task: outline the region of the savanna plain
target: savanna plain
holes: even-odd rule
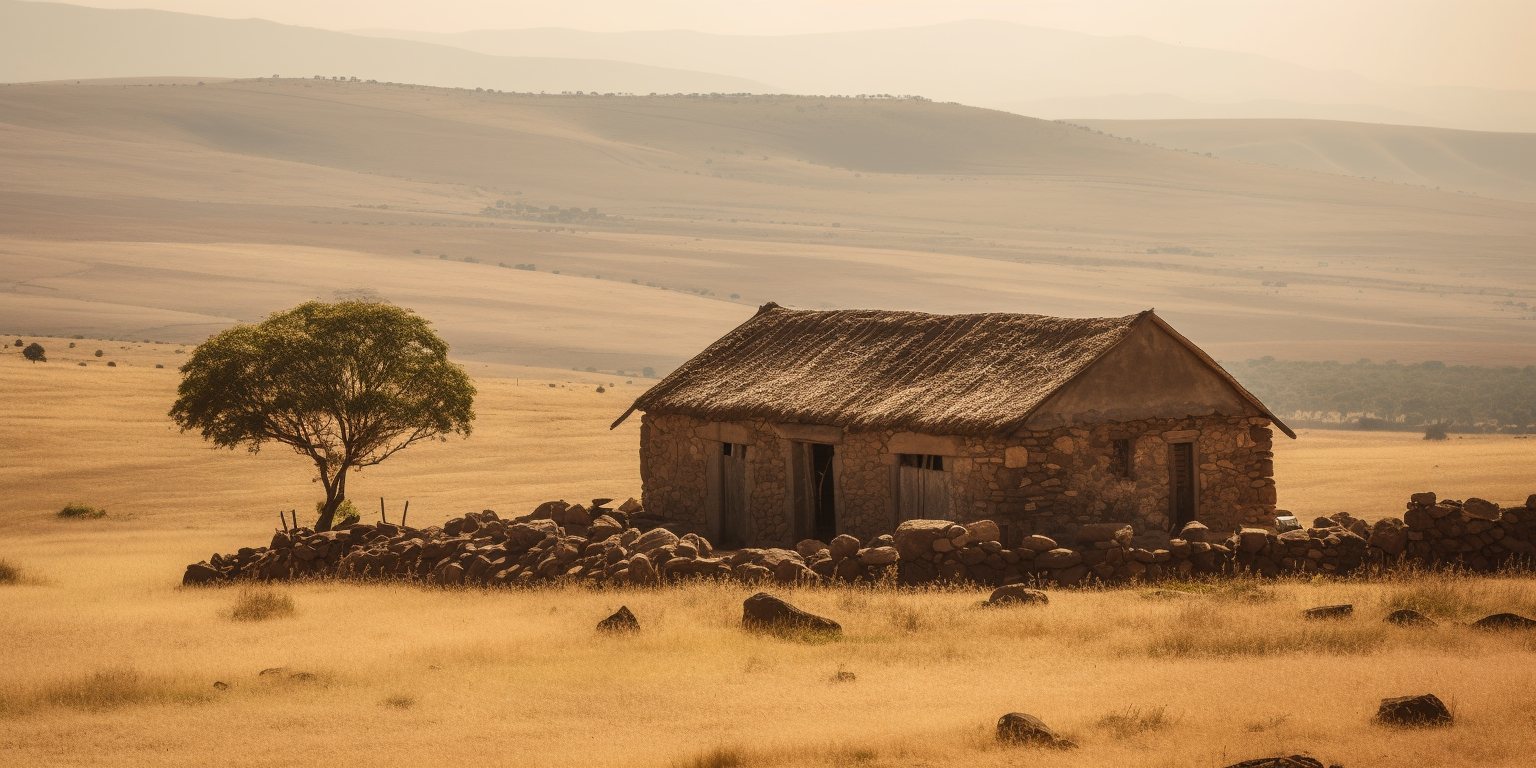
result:
[[[657,589],[448,590],[396,584],[306,583],[260,588],[183,589],[178,580],[184,563],[271,536],[278,510],[317,495],[298,456],[218,451],[174,429],[164,415],[177,383],[178,346],[100,340],[41,339],[55,353],[46,364],[28,364],[14,348],[0,356],[0,381],[11,403],[0,419],[7,488],[0,555],[14,571],[0,592],[5,622],[0,650],[0,755],[14,765],[239,765],[456,763],[561,766],[818,766],[1079,765],[1218,766],[1256,755],[1304,752],[1349,766],[1524,765],[1536,736],[1536,637],[1480,632],[1459,625],[1497,610],[1536,614],[1536,580],[1520,574],[1480,577],[1424,574],[1380,580],[1249,581],[1052,592],[1049,607],[982,609],[983,590],[786,589],[787,600],[843,622],[844,637],[830,642],[747,634],[738,625],[745,586],[705,584]],[[636,494],[636,427],[606,428],[645,382],[549,369],[510,369],[480,378],[477,430],[469,439],[419,446],[355,477],[353,496],[364,510],[381,495],[396,516],[408,497],[418,526],[483,507],[518,515],[545,498]],[[1479,492],[1504,502],[1523,499],[1519,470],[1536,462],[1536,441],[1498,435],[1434,443],[1399,434],[1308,432],[1280,449],[1282,504],[1305,516],[1343,509],[1367,518],[1392,513],[1436,464],[1446,469],[1445,495]],[[1445,698],[1459,720],[1452,729],[1399,731],[1370,724],[1379,698],[1428,691]],[[997,715],[1031,711],[1083,746],[1074,752],[1004,749],[991,736]],[[636,612],[644,629],[635,637],[600,636],[593,625],[621,604]],[[1324,623],[1303,621],[1302,608],[1343,601],[1357,605],[1355,619]],[[1414,607],[1441,621],[1435,629],[1399,628],[1380,619],[1400,607]],[[55,514],[70,501],[106,509],[105,518],[65,520]]]
[[[395,584],[297,583],[252,590],[181,588],[182,568],[217,551],[267,542],[283,509],[310,516],[320,492],[296,455],[216,451],[166,418],[186,353],[212,333],[309,299],[382,298],[431,319],[480,389],[472,437],[416,446],[350,480],[351,497],[368,520],[378,498],[419,526],[484,508],[520,515],[545,499],[638,496],[638,420],[607,427],[646,386],[750,315],[757,304],[1117,316],[1153,308],[1219,358],[1444,360],[1447,364],[1526,365],[1536,349],[1530,182],[1468,163],[1515,139],[1487,134],[1349,128],[1367,150],[1412,139],[1469,181],[1454,192],[1410,173],[1373,180],[1252,144],[1252,127],[1080,126],[921,100],[803,97],[564,97],[326,81],[157,79],[0,85],[0,332],[0,575],[0,765],[134,765],[883,766],[1224,766],[1248,757],[1302,752],[1347,766],[1527,766],[1536,740],[1536,637],[1471,631],[1463,623],[1497,611],[1536,614],[1536,581],[1527,574],[1145,585],[1115,590],[1052,590],[1048,607],[980,609],[981,590],[789,589],[788,600],[844,624],[843,639],[824,643],[742,633],[743,587],[705,584],[654,590],[445,590]],[[1342,510],[1367,519],[1399,514],[1412,491],[1521,503],[1536,487],[1536,438],[1307,431],[1275,446],[1279,504],[1305,520]],[[1380,698],[1428,692],[1447,700],[1457,725],[1430,731],[1382,729],[1369,723]],[[997,716],[1030,711],[1081,745],[1077,752],[1001,749],[991,736]],[[597,635],[594,624],[625,604],[644,628],[627,639]],[[1432,630],[1387,626],[1382,616],[1412,606],[1441,622]],[[1304,623],[1304,607],[1354,602],[1353,620]],[[9,342],[18,335],[47,347],[48,363],[28,363]],[[71,502],[107,510],[101,518],[59,518]],[[1295,135],[1264,135],[1265,146],[1293,147]]]

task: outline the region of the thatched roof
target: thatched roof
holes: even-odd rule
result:
[[[641,395],[614,427],[634,412],[681,414],[718,422],[757,418],[780,422],[833,425],[852,430],[898,429],[931,434],[999,434],[1017,430],[1034,409],[1149,318],[1163,325],[1150,311],[1118,318],[1068,318],[1002,313],[953,315],[871,310],[793,311],[772,303]],[[1263,407],[1200,350],[1194,350],[1262,411]]]

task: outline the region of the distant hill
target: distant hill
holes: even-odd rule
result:
[[[438,43],[495,55],[597,58],[723,73],[767,83],[784,92],[808,94],[912,94],[1052,119],[1078,117],[1129,118],[1270,117],[1349,119],[1487,130],[1536,131],[1536,92],[1405,86],[1375,81],[1350,72],[1316,70],[1256,55],[1175,45],[1135,36],[1109,37],[988,20],[974,20],[907,28],[777,36],[716,35],[687,31],[601,33],[555,28],[468,31],[448,34],[369,29],[358,32]]]
[[[740,78],[637,64],[566,57],[556,58],[493,56],[444,45],[360,36],[251,19],[234,20],[152,10],[108,10],[60,4],[0,0],[0,83],[151,76],[254,77],[277,75],[288,77],[336,76],[431,85],[519,91],[687,92],[737,92],[766,90],[763,84]]]
[[[1459,191],[1536,203],[1536,134],[1484,132],[1318,120],[1074,120],[1114,136],[1126,136],[1171,149],[1182,149],[1236,160]]]

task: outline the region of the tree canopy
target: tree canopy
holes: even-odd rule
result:
[[[262,323],[232,327],[198,346],[181,370],[183,379],[170,415],[184,431],[197,430],[216,446],[233,449],[240,445],[255,453],[267,442],[284,445],[314,461],[327,497],[315,528],[328,531],[344,497],[348,471],[376,465],[415,442],[471,433],[475,389],[463,368],[447,360],[448,345],[432,331],[429,323],[408,310],[382,303],[355,301],[329,303],[315,301],[272,315]]]
[[[47,361],[45,350],[40,344],[34,342],[24,348],[22,352],[24,358],[34,363]]]

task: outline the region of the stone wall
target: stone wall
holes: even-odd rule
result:
[[[1198,518],[1217,531],[1273,523],[1275,498],[1271,423],[1263,417],[1208,416],[1160,419],[1028,431],[1015,436],[950,438],[957,447],[946,459],[951,485],[952,517],[961,523],[990,518],[1004,527],[1004,538],[1069,533],[1090,522],[1124,522],[1142,530],[1166,530],[1170,527],[1168,447],[1171,441],[1192,441],[1196,447]],[[722,426],[687,416],[645,414],[642,420],[641,471],[646,508],[683,529],[704,533],[715,502],[709,480],[710,462],[716,461],[722,443],[702,436]],[[864,539],[893,529],[897,522],[897,455],[888,451],[896,432],[845,433],[836,447],[839,531]],[[789,546],[795,539],[788,465],[792,443],[765,421],[749,420],[726,425],[734,437],[748,445],[748,508],[754,544]],[[1128,479],[1111,469],[1115,439],[1130,439],[1134,448],[1134,471]]]
[[[377,578],[419,580],[442,585],[525,586],[549,582],[611,586],[650,585],[692,578],[719,578],[751,583],[814,584],[838,582],[1019,584],[1026,583],[1068,586],[1234,575],[1342,575],[1373,569],[1458,567],[1481,572],[1536,563],[1536,494],[1522,506],[1504,509],[1484,500],[1443,501],[1428,493],[1414,495],[1403,519],[1388,518],[1369,525],[1344,513],[1314,520],[1312,528],[1282,532],[1245,527],[1224,538],[1196,521],[1173,536],[1120,523],[1088,523],[1066,538],[1029,535],[1010,547],[994,521],[913,520],[866,541],[844,534],[828,542],[802,540],[793,548],[751,548],[717,553],[705,538],[645,525],[646,511],[633,499],[611,510],[595,500],[591,508],[555,500],[509,521],[490,511],[472,513],[423,530],[385,523],[352,525],[327,533],[301,529],[275,532],[268,546],[242,549],[187,566],[183,584],[314,578]]]

